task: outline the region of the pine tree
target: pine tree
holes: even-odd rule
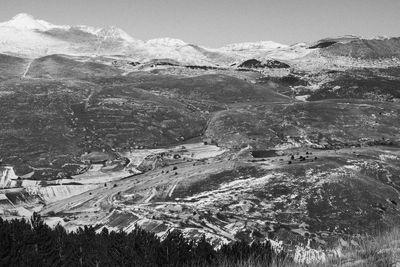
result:
[[[61,265],[61,259],[57,249],[57,245],[56,232],[49,228],[43,221],[40,215],[36,213],[34,213],[31,220],[32,225],[34,234],[35,245],[35,249],[42,266],[57,266]]]
[[[116,232],[109,232],[106,228],[102,229],[101,233],[97,234],[94,227],[79,228],[76,232],[67,232],[60,224],[53,229],[44,224],[39,214],[34,214],[29,222],[22,220],[3,221],[0,217],[0,266],[138,266],[142,267],[151,266],[217,266],[220,259],[224,259],[228,262],[233,264],[242,260],[253,259],[268,267],[272,263],[272,258],[276,256],[269,242],[248,244],[244,242],[236,242],[229,245],[225,245],[218,251],[214,250],[210,243],[208,243],[204,235],[196,242],[184,237],[180,231],[173,231],[162,241],[153,233],[144,230],[137,226],[132,232],[128,234],[122,231]],[[286,257],[285,253],[281,253],[278,258]]]

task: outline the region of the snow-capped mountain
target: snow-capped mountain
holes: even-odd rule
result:
[[[18,14],[9,21],[0,23],[0,52],[3,53],[33,58],[53,54],[83,55],[87,56],[100,55],[123,55],[128,56],[140,61],[146,61],[157,58],[168,58],[188,63],[193,62],[198,64],[205,63],[210,63],[210,60],[199,50],[178,39],[165,38],[150,40],[146,42],[135,39],[122,30],[113,26],[105,28],[99,28],[81,25],[75,26],[55,25],[45,21],[36,19],[30,15],[26,14]]]
[[[123,31],[115,27],[111,27],[103,29],[85,26],[76,26],[54,25],[48,22],[42,20],[38,20],[27,14],[18,14],[9,21],[0,23],[0,51],[4,53],[12,54],[29,57],[35,57],[53,54],[87,55],[99,53],[103,54],[116,53],[120,52],[126,47],[128,43],[135,43],[135,40]]]
[[[5,27],[13,29],[28,30],[35,30],[44,31],[48,30],[52,28],[57,28],[62,27],[64,26],[57,26],[42,20],[38,20],[34,19],[31,15],[23,13],[22,13],[15,16],[10,20],[6,22],[0,23],[0,27]]]
[[[154,59],[170,59],[178,61],[184,64],[211,65],[226,65],[253,57],[261,57],[266,53],[288,49],[289,46],[269,41],[233,44],[217,49],[207,48],[187,43],[179,39],[167,38],[162,38],[145,41],[135,39],[122,30],[116,27],[99,28],[81,25],[76,26],[60,25],[55,25],[45,21],[36,19],[32,16],[27,14],[19,14],[6,22],[0,23],[0,52],[2,53],[32,58],[53,54],[82,55],[86,56],[107,55],[123,55],[139,61],[144,62]]]
[[[0,53],[31,58],[35,58],[53,54],[65,54],[75,56],[112,56],[117,55],[124,56],[132,60],[142,62],[150,62],[155,59],[167,59],[176,61],[182,64],[193,65],[229,66],[238,65],[246,60],[253,59],[263,61],[272,59],[282,61],[292,66],[305,67],[327,65],[340,65],[352,66],[354,61],[365,60],[374,61],[383,59],[400,58],[400,42],[398,38],[383,38],[365,39],[355,36],[346,36],[334,38],[326,38],[312,44],[299,43],[291,46],[269,41],[251,42],[232,44],[216,49],[190,44],[178,39],[168,38],[162,38],[145,41],[135,39],[121,29],[113,26],[104,28],[99,28],[81,25],[76,26],[60,25],[55,25],[43,20],[39,20],[27,14],[18,14],[9,21],[0,23]]]

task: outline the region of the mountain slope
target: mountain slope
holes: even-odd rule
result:
[[[27,64],[28,64],[28,60],[18,57],[11,56],[3,54],[0,54],[0,81],[12,78],[21,77],[24,71]]]
[[[396,57],[399,58],[400,56],[400,38],[389,38],[387,39],[355,39],[348,42],[339,42],[332,45],[322,50],[322,54],[328,56],[344,56],[361,59],[383,59]]]

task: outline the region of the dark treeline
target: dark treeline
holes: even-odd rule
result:
[[[284,255],[275,255],[270,243],[254,243],[250,245],[243,242],[237,242],[230,245],[225,245],[217,251],[206,241],[204,237],[197,241],[185,239],[179,231],[174,231],[162,240],[152,233],[143,230],[138,227],[130,233],[109,231],[104,228],[101,233],[96,233],[95,228],[91,227],[80,228],[75,232],[67,232],[60,224],[53,229],[44,224],[40,215],[34,214],[30,222],[23,220],[15,220],[7,221],[0,218],[0,266],[217,266],[222,262],[233,263],[250,259],[255,259],[267,267],[275,258],[284,258]]]

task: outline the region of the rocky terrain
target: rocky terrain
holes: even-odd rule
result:
[[[292,247],[303,245],[322,250],[329,248],[340,238],[350,239],[358,233],[372,233],[377,229],[389,228],[400,223],[400,122],[400,44],[397,38],[367,40],[356,37],[329,38],[310,44],[283,45],[270,42],[236,44],[216,49],[202,47],[171,39],[158,39],[145,42],[132,38],[118,28],[99,29],[85,26],[57,26],[22,13],[0,26],[0,216],[5,219],[28,217],[35,211],[41,213],[50,225],[62,224],[70,231],[85,225],[95,225],[99,232],[104,227],[115,230],[133,231],[135,224],[162,237],[174,229],[179,229],[188,237],[199,238],[203,235],[216,246],[235,240],[275,240]]]

